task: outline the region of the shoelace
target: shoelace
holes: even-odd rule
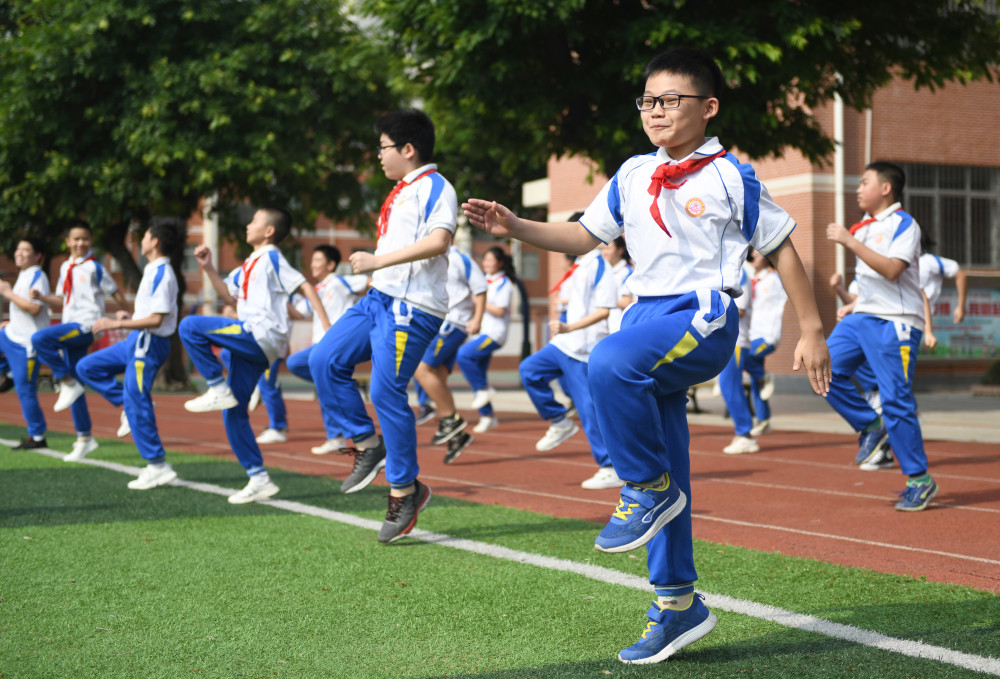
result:
[[[362,463],[363,457],[365,453],[370,451],[367,449],[360,449],[351,447],[353,448],[342,448],[337,452],[342,455],[353,455],[354,457],[352,473],[358,470]]]
[[[388,494],[389,502],[388,509],[385,518],[386,521],[392,522],[397,520],[403,508],[405,501],[408,496],[402,497],[396,497]]]
[[[906,489],[897,493],[899,497],[909,502],[914,502],[919,501],[920,497],[919,497],[925,485],[907,485]]]

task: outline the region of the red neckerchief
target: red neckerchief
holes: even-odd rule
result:
[[[572,275],[579,265],[578,263],[574,263],[564,274],[561,279],[557,282],[549,292],[550,295],[554,294],[559,291],[562,286]]]
[[[648,193],[654,198],[650,207],[650,213],[657,224],[669,237],[673,237],[662,220],[657,200],[662,189],[675,190],[684,184],[686,180],[678,184],[671,181],[685,176],[700,169],[717,158],[725,154],[725,149],[713,155],[697,159],[690,159],[675,164],[665,163],[657,167],[652,175]]]
[[[862,220],[849,227],[849,232],[853,235],[859,230],[865,226],[872,223],[878,221],[878,218],[873,216]],[[897,212],[901,211],[901,208],[895,211]]]
[[[76,263],[70,262],[65,275],[63,288],[64,304],[68,304],[71,296],[73,285],[72,280],[72,272],[75,266],[91,261],[96,261],[96,258],[92,254],[80,262]]]
[[[426,171],[415,178],[410,182],[400,180],[390,192],[381,207],[377,225],[376,238],[379,239],[387,232],[389,216],[391,212],[393,202],[400,191],[404,188],[416,182],[420,179],[437,171],[432,169]]]
[[[241,267],[243,276],[241,283],[241,289],[242,295],[241,299],[246,300],[250,275],[257,262],[263,257],[265,253],[261,253],[261,255],[251,261],[249,259],[244,262]]]

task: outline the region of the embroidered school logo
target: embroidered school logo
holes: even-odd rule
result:
[[[885,236],[881,233],[877,233],[874,238],[874,242],[876,243],[880,243],[883,241],[884,237]]]
[[[704,214],[706,207],[704,202],[699,198],[692,198],[685,204],[685,210],[689,216],[697,218]]]

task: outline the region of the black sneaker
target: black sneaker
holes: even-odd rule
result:
[[[379,542],[388,543],[397,540],[411,531],[416,524],[418,514],[426,505],[432,494],[431,489],[415,479],[415,493],[400,498],[389,496],[388,510],[385,517],[385,521],[379,531],[377,538]]]
[[[448,450],[443,460],[445,464],[452,464],[459,456],[473,441],[473,438],[469,433],[461,432],[448,442]]]
[[[15,383],[11,376],[7,374],[3,374],[0,378],[0,393],[5,393],[9,391],[15,387]]]
[[[441,418],[437,431],[431,440],[431,445],[439,445],[449,441],[466,428],[467,424],[461,416],[457,412],[449,417]]]
[[[29,436],[29,437],[23,440],[18,444],[12,447],[13,450],[27,450],[31,449],[48,448],[47,443],[44,437],[39,441]]]
[[[386,451],[384,441],[380,435],[378,445],[373,449],[360,450],[355,448],[343,449],[340,454],[354,454],[354,465],[351,473],[341,486],[341,492],[346,493],[352,493],[362,490],[370,484],[378,473],[385,465]]]
[[[416,425],[419,426],[425,424],[434,418],[436,414],[435,408],[429,405],[423,405],[416,416]]]
[[[891,468],[895,462],[893,453],[890,444],[887,442],[879,449],[866,461],[860,465],[860,469],[870,471]]]

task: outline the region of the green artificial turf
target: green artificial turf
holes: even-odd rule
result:
[[[613,656],[641,633],[650,593],[408,539],[387,546],[378,544],[372,531],[258,504],[232,506],[219,496],[179,487],[130,492],[122,473],[0,447],[0,677],[567,677],[644,676],[725,677],[970,677],[983,675],[930,660],[914,659],[722,611],[718,630],[665,664],[645,667],[622,666]],[[979,591],[714,544],[695,545],[704,590],[763,603],[888,634],[981,655],[1000,655],[1000,597]],[[435,496],[420,520],[420,528],[645,576],[644,553],[605,556],[592,548],[596,524]],[[379,520],[385,512],[384,488],[343,496],[336,481],[271,469],[282,498]],[[208,456],[169,454],[181,478],[240,488],[246,479],[237,463]],[[138,466],[133,445],[104,441],[92,457]],[[68,450],[71,437],[51,434],[50,446]],[[0,438],[14,439],[19,429],[0,425]]]

